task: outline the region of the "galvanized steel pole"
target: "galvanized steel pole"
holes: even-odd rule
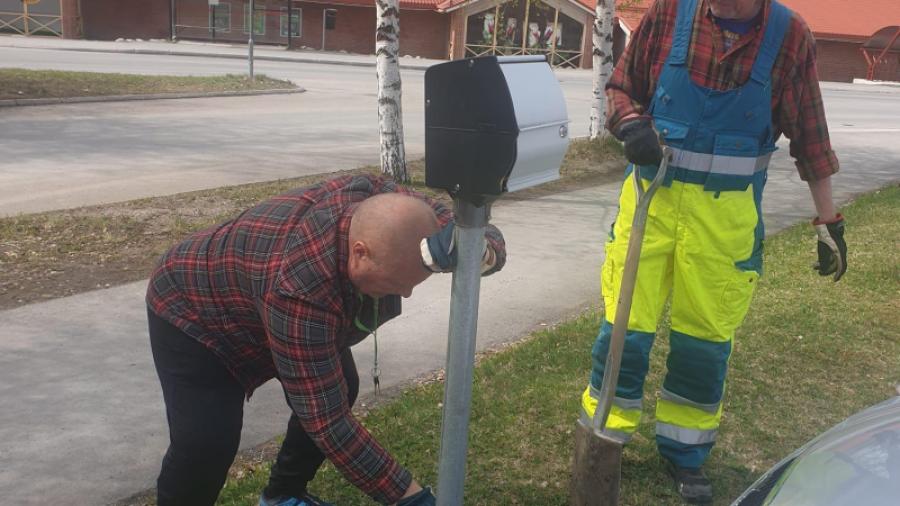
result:
[[[448,349],[445,374],[445,385],[437,497],[437,506],[459,506],[463,504],[463,492],[465,477],[468,429],[471,402],[482,258],[485,246],[484,231],[489,219],[489,204],[479,207],[455,198],[456,234],[457,265],[453,273],[448,340]]]

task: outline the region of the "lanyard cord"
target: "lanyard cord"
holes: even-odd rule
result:
[[[374,341],[374,362],[372,372],[374,391],[377,396],[380,392],[380,373],[378,365],[378,351],[377,334],[379,310],[379,298],[373,298],[373,328],[369,328],[360,321],[359,314],[363,309],[364,305],[363,295],[359,293],[360,308],[354,320],[354,324],[358,329],[372,334]]]

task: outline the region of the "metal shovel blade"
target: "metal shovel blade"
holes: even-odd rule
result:
[[[578,420],[575,431],[575,449],[571,490],[571,505],[576,506],[616,506],[618,502],[623,446],[620,442],[601,433],[597,433],[589,426]]]

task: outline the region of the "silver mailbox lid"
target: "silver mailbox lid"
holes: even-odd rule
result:
[[[569,121],[565,102],[559,82],[543,56],[514,56],[510,57],[498,57],[497,60],[504,75],[515,109],[515,114],[519,130],[524,131],[553,124],[560,125]]]

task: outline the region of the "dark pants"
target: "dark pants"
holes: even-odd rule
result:
[[[157,505],[162,506],[201,506],[214,504],[238,449],[243,416],[244,390],[215,355],[195,340],[153,313],[148,311],[149,329],[152,352],[162,388],[170,434],[170,442],[157,483]],[[326,458],[302,428],[296,415],[292,414],[288,423],[286,435],[271,473],[270,481],[265,491],[267,496],[300,496]],[[342,368],[348,388],[348,401],[352,407],[358,393],[359,379],[351,352],[348,348],[341,355]]]

